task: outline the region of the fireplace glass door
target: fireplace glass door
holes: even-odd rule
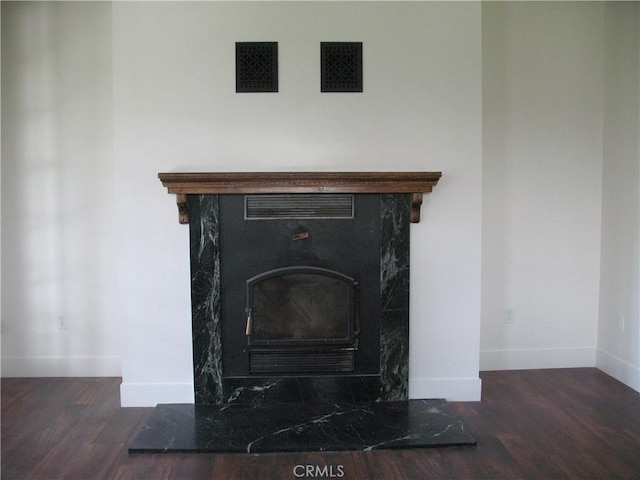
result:
[[[253,277],[247,281],[247,320],[246,331],[249,349],[251,372],[296,373],[307,370],[352,371],[357,331],[357,282],[352,278],[335,271],[314,267],[289,267],[273,270]]]

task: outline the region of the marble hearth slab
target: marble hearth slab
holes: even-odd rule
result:
[[[130,453],[213,452],[262,453],[315,451],[362,451],[376,449],[390,449],[459,446],[476,446],[476,441],[464,428],[461,420],[453,414],[445,399],[380,402],[367,405],[307,403],[303,404],[281,404],[257,406],[238,404],[164,404],[158,405],[129,448]]]

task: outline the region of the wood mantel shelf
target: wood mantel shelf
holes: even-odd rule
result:
[[[175,194],[179,211],[179,222],[184,224],[189,222],[186,200],[186,194],[265,194],[276,193],[280,194],[313,193],[402,193],[411,194],[411,223],[420,222],[420,211],[423,193],[429,193],[441,177],[441,172],[303,172],[217,173],[212,172],[192,173],[158,173],[159,178],[170,194]]]

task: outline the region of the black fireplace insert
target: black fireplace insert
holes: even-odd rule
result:
[[[297,376],[379,374],[380,353],[380,201],[377,195],[338,195],[274,196],[228,195],[220,198],[221,304],[223,346],[223,373],[224,377]]]

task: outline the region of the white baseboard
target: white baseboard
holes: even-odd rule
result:
[[[1,377],[120,377],[122,358],[117,356],[85,356],[81,357],[1,357]]]
[[[558,368],[571,368],[592,367],[596,366],[596,348],[561,348],[557,349],[532,349],[510,350],[493,350],[480,352],[480,371],[501,370],[518,370],[535,369]]]
[[[633,389],[640,392],[640,368],[639,368],[612,354],[603,350],[597,349],[596,366],[599,369]]]
[[[419,399],[424,398],[428,399],[435,398],[443,398],[450,401],[480,401],[481,397],[481,388],[482,382],[480,378],[438,378],[434,379],[430,378],[410,378],[409,383],[409,397],[412,399]]]
[[[123,382],[120,387],[121,407],[153,407],[158,404],[177,403],[194,403],[194,391],[192,383],[125,383]]]

